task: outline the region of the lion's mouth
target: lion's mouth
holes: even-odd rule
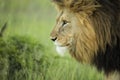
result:
[[[70,43],[62,44],[56,41],[55,40],[55,44],[54,42],[55,46],[62,47],[67,47],[71,44]]]

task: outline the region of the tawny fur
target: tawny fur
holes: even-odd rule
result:
[[[94,65],[99,69],[100,67],[100,70],[104,70],[108,80],[109,78],[109,74],[110,76],[115,73],[116,76],[118,76],[118,78],[114,78],[110,80],[120,80],[120,38],[120,0],[114,0],[116,1],[110,0],[53,0],[57,8],[60,13],[59,18],[58,16],[57,22],[62,21],[63,17],[62,19],[60,18],[62,14],[67,14],[67,16],[68,20],[72,18],[73,22],[72,20],[71,23],[72,25],[65,29],[62,35],[62,38],[58,31],[60,31],[61,28],[59,24],[56,24],[57,27],[54,28],[52,32],[52,36],[60,37],[59,40],[59,42],[61,37],[61,43],[65,44],[66,42],[67,44],[70,38],[72,41],[69,47],[69,51],[72,56],[77,60],[81,62],[84,62],[89,63]],[[70,16],[74,16],[77,18],[72,17]],[[65,38],[65,37],[70,37],[66,39]],[[75,29],[73,30],[68,30],[70,29]],[[70,34],[73,32],[75,34]],[[114,59],[118,59],[119,60],[114,60]],[[71,28],[71,26],[73,27],[75,28]],[[70,35],[72,35],[71,36],[67,36]],[[109,65],[113,64],[112,65],[112,66]],[[66,34],[65,32],[66,29]],[[59,25],[59,29],[58,27]],[[102,59],[103,57],[103,61]]]

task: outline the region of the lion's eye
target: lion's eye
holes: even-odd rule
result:
[[[63,26],[67,24],[68,22],[65,20],[63,20],[62,25]]]

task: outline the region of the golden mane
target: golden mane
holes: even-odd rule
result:
[[[75,35],[74,36],[74,41],[73,45],[75,45],[70,48],[70,54],[74,57],[79,61],[81,62],[85,62],[96,65],[97,68],[105,71],[105,73],[114,72],[115,70],[119,72],[120,72],[120,64],[119,66],[120,60],[120,0],[98,0],[52,0],[53,2],[57,7],[58,11],[61,11],[67,9],[73,13],[77,18],[76,23],[77,21],[80,28],[82,30],[76,29],[76,31],[80,31]],[[82,31],[83,33],[81,34],[80,32]],[[85,26],[83,27],[80,26]]]
[[[96,0],[53,0],[53,1],[59,10],[66,8],[71,10],[72,11],[77,12],[82,11],[87,12],[85,11],[89,12],[90,10],[90,12],[95,10],[97,8],[95,7],[100,7],[100,6],[99,2],[98,4]]]
[[[102,9],[103,5],[102,5],[98,2],[96,1],[98,0],[53,0],[53,1],[57,7],[58,9],[59,10],[68,9],[73,12],[74,12],[76,16],[77,16],[79,21],[83,18],[85,19],[84,24],[82,25],[88,26],[89,29],[91,27],[95,32],[96,39],[93,40],[97,41],[93,44],[89,44],[83,45],[85,47],[89,49],[87,50],[91,50],[92,51],[87,51],[83,49],[81,51],[79,48],[80,53],[79,55],[78,55],[78,51],[76,55],[74,54],[71,54],[75,57],[76,56],[76,58],[80,55],[81,55],[81,58],[78,57],[78,61],[80,59],[86,62],[87,61],[91,61],[91,58],[95,56],[93,55],[96,54],[98,50],[99,47],[99,50],[105,51],[106,50],[106,46],[109,45],[111,46],[116,44],[117,41],[115,40],[117,40],[116,37],[117,34],[119,38],[120,37],[119,34],[120,33],[119,30],[115,29],[112,24],[111,21],[114,16],[112,13],[108,13],[107,11],[103,11]],[[81,45],[83,43],[77,43],[80,44],[80,45],[76,47],[77,48],[82,45]],[[114,41],[112,41],[111,37],[112,39],[114,36]],[[90,15],[89,16],[87,19],[86,15]],[[78,23],[81,24],[81,23],[82,22]],[[84,54],[87,53],[86,55]],[[90,34],[92,34],[91,32]],[[89,35],[88,37],[90,37]],[[87,59],[84,59],[85,58]]]

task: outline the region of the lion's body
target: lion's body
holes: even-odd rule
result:
[[[53,41],[57,42],[57,46],[64,47],[62,46],[67,47],[71,55],[77,60],[81,62],[89,63],[96,66],[98,70],[104,70],[108,80],[120,80],[120,0],[53,0],[53,1],[57,6],[59,13],[60,13],[57,19],[57,21],[56,25],[51,34],[52,40],[55,40]],[[111,78],[114,74],[115,78]]]

